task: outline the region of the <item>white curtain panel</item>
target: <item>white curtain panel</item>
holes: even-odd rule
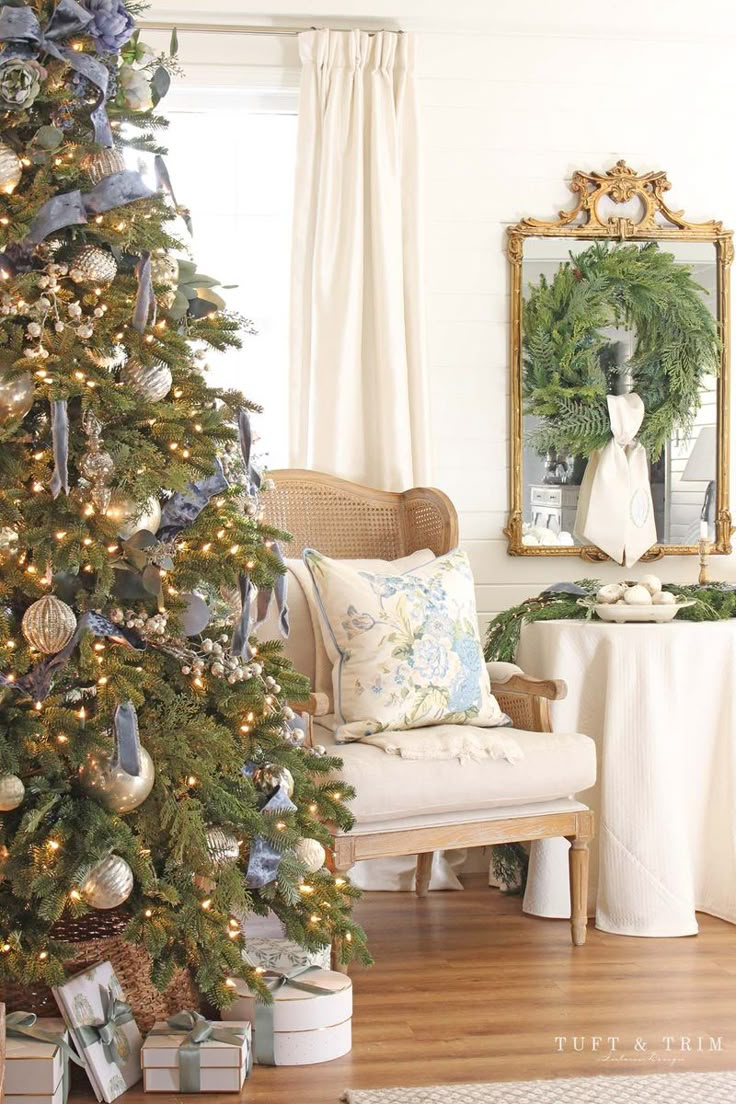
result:
[[[387,32],[313,30],[298,36],[302,63],[293,236],[291,313],[291,465],[322,470],[382,489],[399,490],[429,481],[429,433],[419,241],[419,186],[417,101],[413,68],[414,42],[411,35]]]

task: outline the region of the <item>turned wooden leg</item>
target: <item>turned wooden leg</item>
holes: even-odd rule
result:
[[[428,894],[433,860],[433,852],[427,852],[418,855],[416,863],[416,895],[420,897],[424,897]]]
[[[348,965],[344,963],[340,960],[343,942],[339,937],[335,936],[331,946],[331,970],[344,974],[348,974]],[[348,877],[350,867],[334,872],[336,876]]]
[[[585,944],[587,923],[587,907],[589,872],[589,842],[587,838],[572,837],[570,841],[569,861],[570,879],[571,914],[571,931],[572,941],[575,946],[581,946]]]

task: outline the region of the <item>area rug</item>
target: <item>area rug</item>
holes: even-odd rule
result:
[[[396,1088],[369,1090],[348,1090],[342,1098],[347,1104],[734,1104],[736,1100],[736,1072],[685,1073],[639,1076],[609,1076],[539,1081],[452,1085],[411,1088]]]

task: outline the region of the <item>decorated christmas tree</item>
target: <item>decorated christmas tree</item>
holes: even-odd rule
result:
[[[327,823],[349,827],[349,788],[334,783],[337,761],[310,751],[290,704],[306,697],[308,687],[283,656],[281,641],[256,641],[250,609],[276,603],[286,630],[279,533],[262,522],[262,482],[250,456],[249,404],[242,395],[207,385],[206,351],[238,347],[243,320],[229,313],[185,253],[188,215],[175,201],[157,137],[165,122],[155,112],[176,67],[176,47],[156,58],[134,31],[135,6],[116,0],[41,2],[0,6],[0,543],[0,987],[58,983],[74,953],[64,934],[104,910],[116,930],[151,953],[153,984],[163,989],[183,965],[214,1005],[227,1004],[235,975],[259,989],[259,975],[243,959],[242,917],[273,911],[304,947],[337,944],[344,960],[367,957],[363,934],[350,917],[355,890],[326,866]]]

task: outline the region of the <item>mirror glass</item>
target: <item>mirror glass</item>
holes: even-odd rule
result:
[[[629,242],[578,240],[571,237],[528,237],[524,238],[521,264],[521,366],[522,370],[521,543],[526,548],[582,547],[590,543],[576,534],[576,518],[583,476],[589,461],[565,441],[562,422],[529,414],[530,394],[548,349],[558,372],[565,362],[560,350],[575,344],[577,333],[583,334],[590,319],[589,280],[596,278],[589,262],[593,251],[648,250],[664,254],[662,272],[680,271],[690,274],[698,295],[717,326],[718,314],[718,254],[714,241],[660,240]],[[715,540],[717,408],[717,364],[706,364],[689,400],[689,423],[663,436],[658,457],[648,463],[657,542],[664,546],[695,546],[707,527],[708,539]],[[620,310],[598,318],[597,338],[580,337],[577,354],[585,358],[587,372],[603,374],[606,392],[617,395],[635,390],[637,363],[642,371],[637,327],[626,319],[628,302],[623,302]],[[539,288],[553,289],[560,272],[567,281],[564,323],[556,315],[541,340]],[[555,328],[568,327],[557,345]],[[544,301],[544,309],[549,309],[549,294]],[[575,318],[579,298],[580,320]],[[579,350],[588,340],[593,346]]]

